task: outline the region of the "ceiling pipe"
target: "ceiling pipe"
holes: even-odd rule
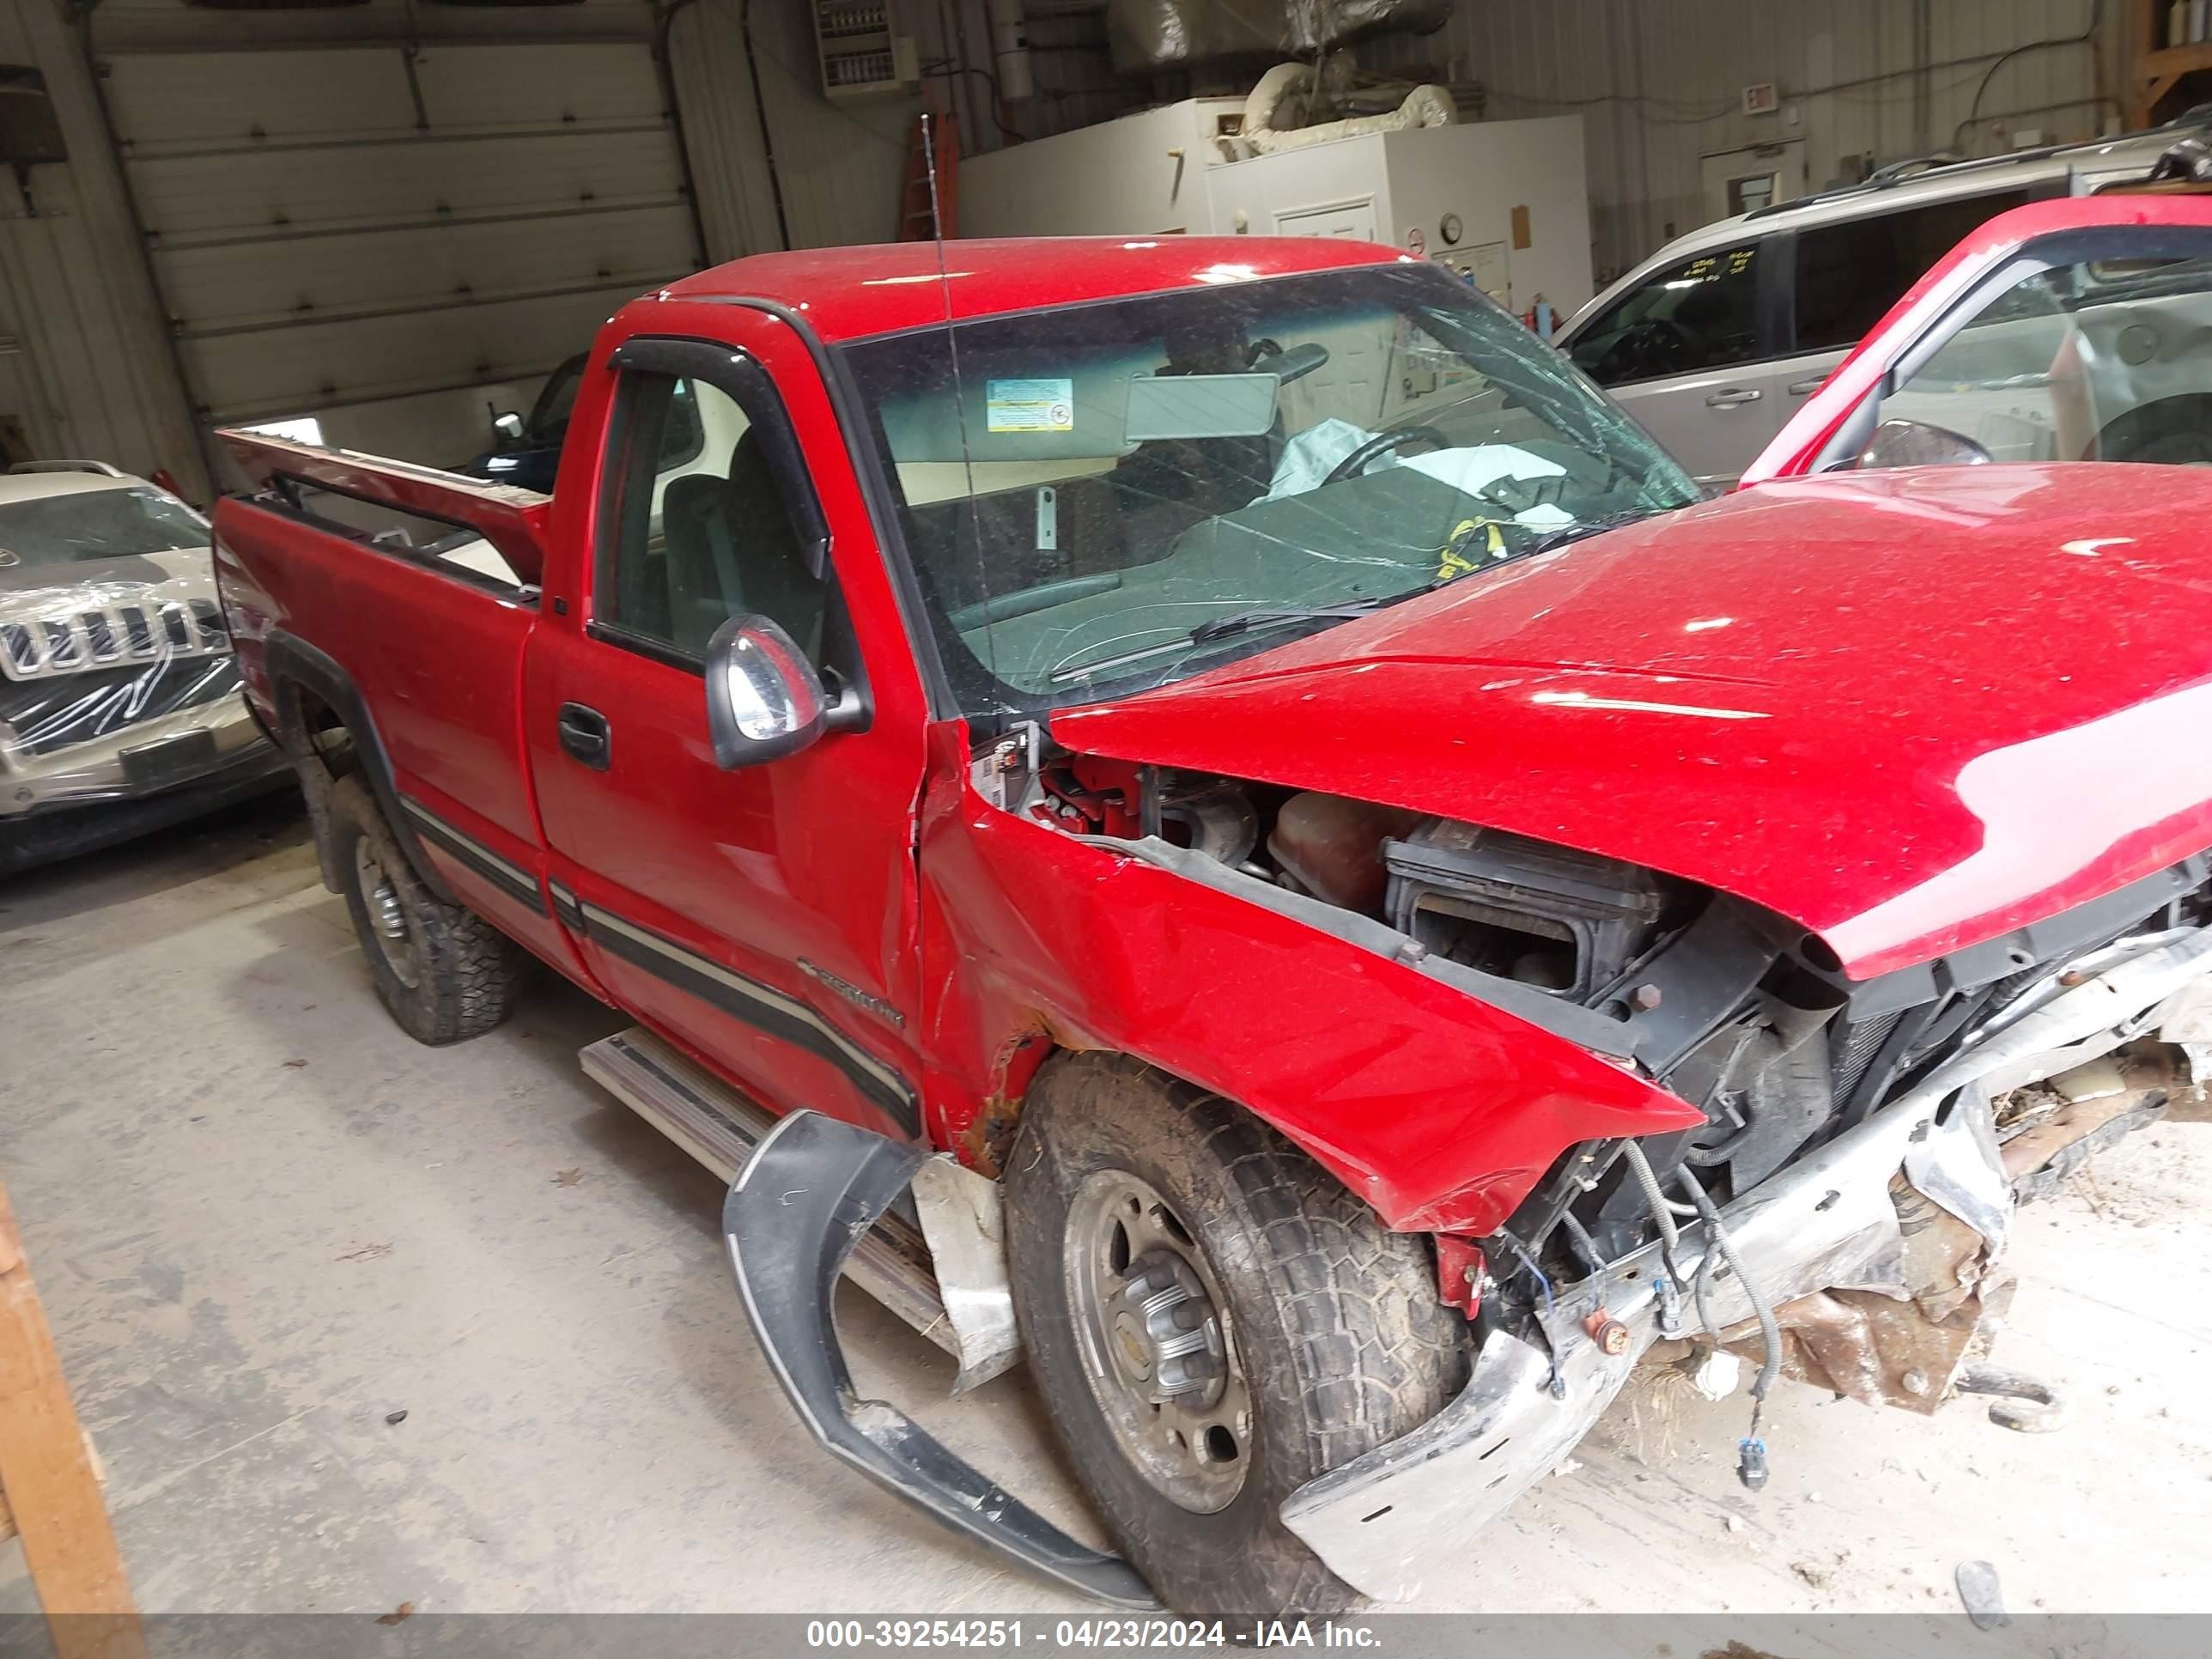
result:
[[[996,95],[1003,104],[1024,102],[1034,94],[1034,82],[1022,0],[987,0],[987,10],[991,27],[996,78]]]
[[[764,163],[770,187],[779,240],[783,250],[790,250],[793,245],[775,156],[769,118],[767,111],[751,23],[751,0],[740,0],[738,16]]]
[[[671,36],[676,16],[693,3],[693,0],[669,0],[654,7],[651,52],[677,151],[680,174],[695,246],[696,269],[705,269],[712,261],[670,47]]]

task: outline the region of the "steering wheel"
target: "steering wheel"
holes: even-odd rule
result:
[[[1376,434],[1346,455],[1322,480],[1323,488],[1362,473],[1369,464],[1379,455],[1414,441],[1423,441],[1440,449],[1452,447],[1452,441],[1433,426],[1417,424],[1394,428]]]
[[[1675,372],[1692,343],[1686,331],[1670,319],[1650,317],[1633,324],[1608,354],[1608,360],[1618,358],[1618,368],[1624,373],[1655,374]]]
[[[2203,394],[2185,394],[2141,405],[2119,416],[2103,429],[2086,458],[2116,462],[2203,465],[2212,463],[2212,398]]]

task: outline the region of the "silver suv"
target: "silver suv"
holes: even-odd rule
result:
[[[1599,295],[1561,332],[1559,345],[1704,484],[1731,484],[1843,358],[1936,260],[1986,219],[2032,201],[2142,181],[2182,134],[2203,129],[2206,114],[2195,110],[2175,125],[2100,143],[2022,152],[1969,162],[1898,164],[1860,185],[1721,220],[1672,242]]]
[[[207,520],[169,492],[98,461],[21,463],[0,477],[0,873],[109,843],[285,782],[290,775],[281,752],[259,732],[246,707],[215,583]]]

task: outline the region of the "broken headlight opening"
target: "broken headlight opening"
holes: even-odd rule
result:
[[[1882,1203],[1918,1251],[1902,1279],[1810,1285],[1794,1266],[1773,1297],[1759,1255],[1735,1248],[1741,1216],[1887,1109],[1917,1099],[1943,1138],[1972,1133],[1987,1143],[1983,1165],[2028,1197],[2102,1142],[2154,1119],[2164,1097],[2146,1085],[2088,1132],[2044,1080],[2151,1030],[2164,998],[2140,1006],[2118,1029],[2069,1032],[2063,1054],[2010,1054],[2073,986],[2203,950],[2212,921],[2212,859],[2198,856],[2113,894],[1983,944],[1868,981],[1853,981],[1820,938],[1759,906],[1647,868],[1462,823],[1330,795],[1049,751],[1032,730],[1003,738],[978,769],[989,799],[1080,836],[1139,843],[1195,875],[1188,854],[1387,927],[1405,959],[1456,963],[1464,989],[1633,1068],[1699,1109],[1704,1122],[1680,1133],[1585,1142],[1566,1150],[1492,1234],[1459,1242],[1480,1252],[1480,1323],[1549,1354],[1553,1392],[1565,1393],[1562,1331],[1601,1340],[1610,1321],[1565,1317],[1569,1288],[1607,1285],[1624,1262],[1655,1249],[1656,1334],[1692,1358],[1727,1350],[1759,1364],[1738,1474],[1754,1490],[1766,1479],[1759,1408],[1783,1372],[1858,1399],[1928,1412],[1973,1379],[1983,1316],[2000,1310],[2011,1286],[1996,1273],[2006,1224],[1987,1199],[1897,1179]],[[2120,1054],[2152,1079],[2175,1054]],[[1916,1319],[1892,1321],[1865,1297],[1902,1302]]]

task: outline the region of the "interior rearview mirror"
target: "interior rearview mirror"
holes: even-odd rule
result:
[[[1929,423],[1895,419],[1881,422],[1856,461],[1860,470],[1928,465],[1970,465],[1990,464],[1992,456],[1983,446],[1954,430]]]
[[[511,441],[520,442],[526,438],[526,428],[523,417],[514,410],[498,412],[494,417],[492,424],[498,434]]]
[[[1276,374],[1282,385],[1288,385],[1310,374],[1327,364],[1330,359],[1329,349],[1316,342],[1306,342],[1293,346],[1285,350],[1259,359],[1254,366]]]
[[[709,731],[718,765],[726,770],[775,760],[804,750],[828,732],[859,729],[866,724],[866,706],[856,690],[846,686],[834,699],[811,662],[781,625],[759,614],[740,614],[720,625],[708,644],[704,676]]]

